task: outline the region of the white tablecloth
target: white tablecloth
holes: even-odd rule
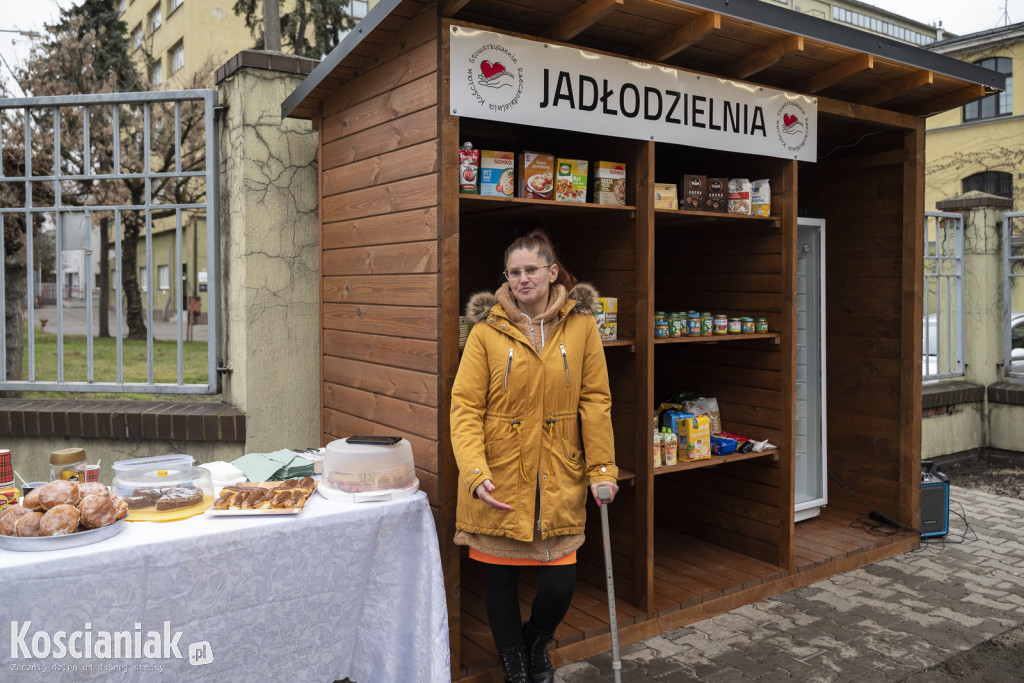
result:
[[[120,535],[89,546],[45,552],[0,551],[0,651],[4,654],[0,678],[11,681],[52,679],[64,674],[74,680],[133,681],[333,681],[347,677],[359,683],[450,682],[447,611],[435,526],[423,492],[389,503],[336,504],[314,494],[301,514],[275,517],[214,517],[207,514],[172,523],[128,523]],[[139,658],[96,658],[103,631],[124,633],[117,645],[135,648],[136,632],[142,646]],[[93,643],[93,658],[55,657],[59,638],[67,648],[70,642],[56,632],[81,632],[75,644],[80,654],[88,637]],[[162,644],[159,658],[145,658],[149,631],[158,633]],[[49,641],[50,657],[24,659],[23,642],[31,656],[34,640],[40,653]],[[198,666],[189,662],[191,644],[200,660],[212,652],[212,662]],[[181,659],[162,643],[172,642],[176,632],[182,633],[176,643]],[[60,667],[76,667],[69,673],[59,673]],[[46,670],[17,670],[27,665]]]

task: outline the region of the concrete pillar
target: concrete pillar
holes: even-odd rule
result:
[[[223,381],[225,400],[247,413],[245,452],[266,452],[281,448],[316,447],[320,438],[319,265],[317,167],[318,134],[307,121],[281,118],[281,103],[316,65],[315,61],[273,53],[247,51],[238,54],[216,72],[221,106],[226,108],[220,117],[221,225],[220,243],[225,305],[220,321],[222,364],[230,368]]]

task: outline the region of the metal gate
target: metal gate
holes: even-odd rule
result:
[[[6,156],[16,173],[6,173],[3,162],[0,167],[0,215],[4,230],[0,242],[7,254],[6,233],[16,222],[24,223],[27,329],[27,378],[9,378],[5,362],[0,368],[0,390],[37,391],[195,394],[217,393],[217,319],[220,276],[218,245],[217,150],[214,111],[218,98],[215,90],[188,90],[9,99],[0,101],[0,161]],[[109,377],[95,377],[94,303],[92,218],[101,215],[112,222],[116,373]],[[38,290],[34,281],[39,264],[34,262],[34,236],[52,230],[54,237],[56,377],[37,379],[35,313]],[[154,311],[157,291],[167,291],[168,310],[173,299],[176,327],[176,374],[159,382],[154,349]],[[68,378],[65,371],[65,313],[79,288],[85,307],[85,376]],[[146,330],[146,378],[125,378],[126,297],[141,306]],[[198,291],[206,294],[207,342],[205,377],[185,381],[185,335],[191,328]],[[125,290],[124,241],[137,234],[140,253],[143,235],[145,264],[126,278],[140,283],[135,292]],[[189,220],[195,245],[190,276],[199,284],[201,264],[206,282],[194,286],[193,296],[186,301],[183,218]],[[69,269],[63,254],[82,251],[85,255],[77,267],[82,287],[64,281]],[[167,260],[154,279],[154,224],[161,240],[168,241]],[[7,299],[8,272],[0,259],[0,290]],[[206,263],[198,259],[200,220],[206,224],[202,237]],[[7,340],[6,317],[0,315],[0,338]],[[132,321],[140,330],[137,310]]]
[[[1014,286],[1019,284],[1024,289],[1024,212],[1008,212],[1003,214],[1003,269],[1004,277],[1003,310],[1004,368],[1006,376],[1012,378],[1024,378],[1024,305],[1014,305]],[[1024,300],[1024,291],[1017,289],[1018,300]]]
[[[963,251],[964,229],[963,217],[960,213],[926,212],[924,238],[924,308],[922,358],[922,375],[924,381],[964,376],[963,345]]]

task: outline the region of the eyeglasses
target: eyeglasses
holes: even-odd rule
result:
[[[543,266],[528,266],[522,269],[515,268],[511,269],[506,269],[502,274],[510,281],[518,280],[525,272],[528,278],[532,279],[537,276],[537,275],[542,268],[549,268],[554,264],[550,264]]]

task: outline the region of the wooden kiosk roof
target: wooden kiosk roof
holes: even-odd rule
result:
[[[443,16],[508,32],[537,36],[587,49],[709,73],[779,89],[880,108],[903,114],[925,116],[951,109],[1004,88],[1005,78],[1002,74],[906,44],[755,0],[515,0],[442,0]],[[381,0],[352,32],[319,65],[282,104],[282,117],[314,118],[320,102],[340,84],[373,67],[379,47],[395,40],[398,29],[432,2],[417,0]]]

